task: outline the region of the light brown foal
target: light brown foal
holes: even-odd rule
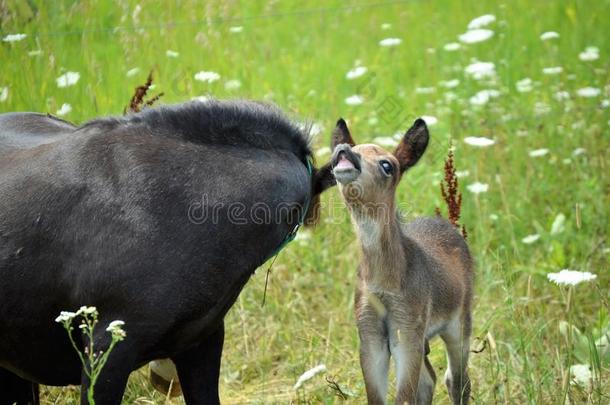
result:
[[[429,349],[428,340],[439,334],[446,345],[448,364],[445,380],[453,404],[467,404],[470,394],[470,382],[467,372],[471,327],[471,306],[473,283],[473,264],[466,242],[453,225],[439,217],[421,217],[407,224],[401,223],[395,204],[395,192],[403,173],[417,162],[427,147],[429,135],[425,122],[419,118],[406,133],[393,154],[376,145],[364,144],[356,146],[344,121],[340,119],[333,133],[333,172],[357,233],[363,254],[359,269],[355,304],[360,343],[360,358],[369,404],[385,404],[387,393],[389,360],[391,355],[395,360],[397,383],[396,404],[431,404],[436,376],[428,358]]]

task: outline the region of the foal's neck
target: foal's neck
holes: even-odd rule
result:
[[[363,254],[363,263],[361,277],[369,284],[386,289],[395,289],[399,287],[401,275],[406,267],[407,263],[403,242],[403,235],[398,215],[393,202],[388,206],[378,210],[367,210],[360,206],[352,206],[351,213],[352,219],[356,227]]]

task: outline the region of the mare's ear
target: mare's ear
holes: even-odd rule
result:
[[[341,117],[337,122],[336,126],[332,132],[331,143],[331,151],[334,151],[335,147],[340,144],[348,144],[353,147],[355,144],[354,140],[353,140],[346,123]]]
[[[307,226],[314,226],[319,222],[320,214],[320,196],[322,192],[337,184],[333,173],[332,172],[332,164],[329,162],[318,169],[314,169],[312,177],[312,196],[308,211],[305,217],[304,224]]]
[[[318,169],[315,169],[313,175],[313,195],[317,195],[322,193],[327,189],[337,184],[334,175],[332,171],[332,166],[330,161],[324,165]]]
[[[424,120],[419,117],[405,134],[394,152],[394,155],[399,163],[401,173],[413,166],[414,166],[423,154],[427,147],[429,139],[429,133]]]

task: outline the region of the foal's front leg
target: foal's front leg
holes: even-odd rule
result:
[[[395,404],[399,405],[410,404],[431,404],[435,376],[429,374],[428,366],[424,366],[424,361],[427,360],[425,354],[425,345],[426,343],[424,334],[425,328],[416,321],[409,321],[403,320],[399,321],[391,320],[389,330],[390,350],[394,359],[396,368],[397,391]]]
[[[373,308],[363,308],[358,316],[358,328],[360,340],[360,362],[363,373],[367,395],[368,404],[385,404],[387,393],[389,360],[390,356],[388,345],[387,334],[383,320]]]

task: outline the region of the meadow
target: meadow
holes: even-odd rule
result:
[[[397,196],[406,219],[445,210],[439,187],[446,155],[452,144],[463,199],[462,219],[477,266],[471,371],[473,404],[610,404],[609,212],[610,76],[610,1],[528,0],[463,2],[458,0],[422,1],[225,1],[221,2],[104,0],[0,1],[0,111],[47,111],[79,124],[98,115],[121,115],[135,89],[153,70],[154,94],[164,92],[159,103],[175,103],[202,97],[258,99],[276,103],[297,121],[312,123],[317,163],[329,160],[330,132],[339,116],[347,119],[357,142],[373,141],[391,149],[416,117],[425,116],[433,140],[421,161],[405,175]],[[221,374],[221,395],[225,404],[313,404],[364,403],[366,399],[358,358],[358,342],[353,305],[359,247],[336,188],[324,195],[321,225],[305,230],[279,255],[271,270],[265,306],[261,306],[267,266],[257,270],[226,318],[226,336]],[[182,404],[182,398],[167,400],[147,383],[147,368],[133,373],[123,402],[138,404]],[[438,375],[434,403],[449,403],[442,377],[446,365],[442,342],[433,341],[431,359]],[[43,404],[78,403],[78,388],[42,388]],[[580,272],[551,282],[548,275],[566,269],[594,274],[578,284]],[[295,383],[303,373],[323,363],[325,369],[295,389]]]

